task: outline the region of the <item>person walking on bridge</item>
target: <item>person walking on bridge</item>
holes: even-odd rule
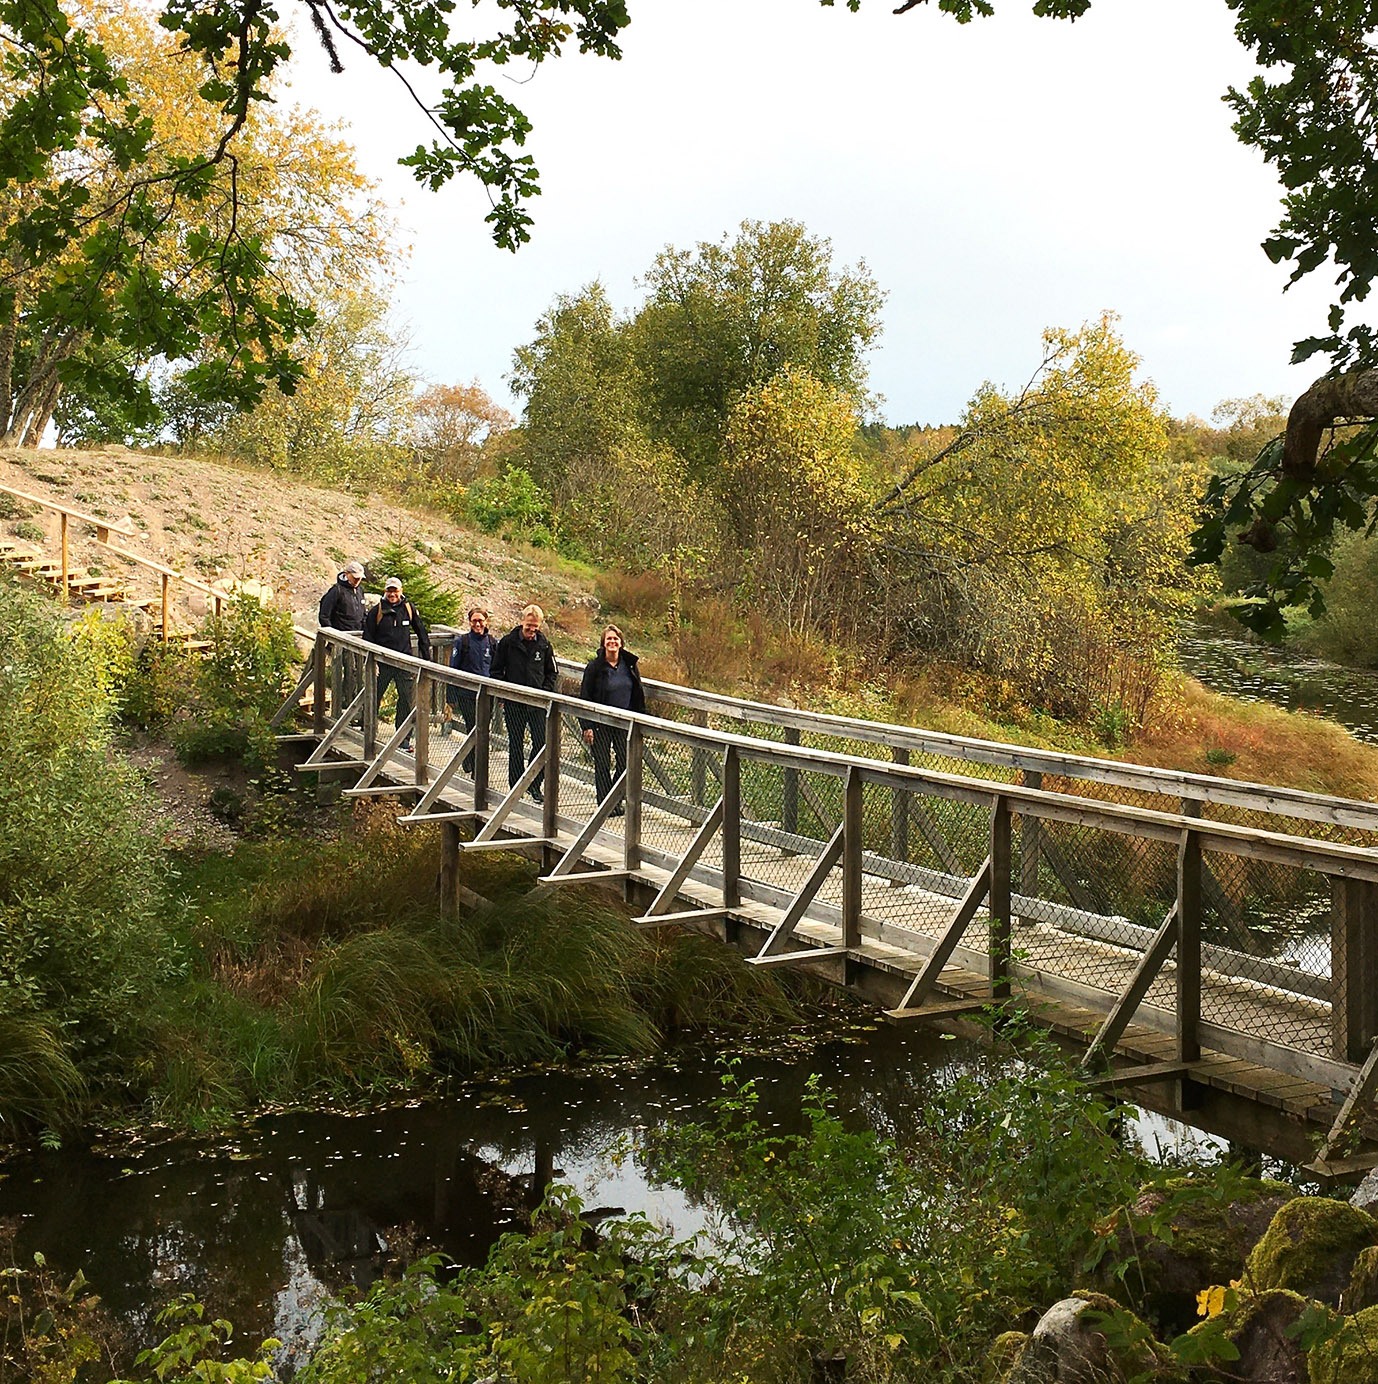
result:
[[[522,611],[521,622],[498,642],[491,664],[491,676],[513,684],[552,692],[556,691],[558,674],[554,649],[541,629],[545,614],[539,605],[529,604]],[[508,788],[518,783],[527,766],[545,747],[545,708],[507,699],[503,705],[509,743]],[[530,795],[538,802],[543,801],[543,772],[534,781]],[[528,733],[531,741],[531,760],[526,758],[525,741]]]
[[[324,594],[319,604],[318,623],[321,628],[357,635],[361,633],[366,612],[366,604],[361,586],[365,573],[364,563],[352,559],[338,574],[336,580]],[[340,660],[342,668],[342,680],[339,691],[346,704],[352,703],[361,686],[361,656],[354,650],[335,648],[333,656]]]
[[[488,612],[480,607],[473,607],[467,613],[469,629],[455,640],[451,651],[450,666],[458,670],[484,677],[492,676],[492,664],[497,642],[488,629]],[[447,691],[447,706],[457,708],[461,715],[466,733],[473,730],[476,720],[477,691],[467,687],[449,687]],[[473,774],[473,752],[464,759],[462,767],[466,774]]]
[[[366,641],[399,654],[412,654],[412,640],[415,635],[417,656],[425,660],[430,658],[429,636],[423,620],[411,602],[404,599],[401,579],[393,575],[386,580],[382,599],[364,621],[363,636]],[[377,704],[381,705],[386,688],[390,684],[396,687],[397,697],[394,725],[400,727],[412,708],[414,677],[411,671],[380,661],[378,665],[377,688]],[[402,748],[410,749],[410,735]]]
[[[604,628],[600,650],[584,669],[580,692],[581,698],[613,708],[645,713],[646,705],[637,656],[626,649],[621,630],[614,624]],[[596,800],[601,804],[611,791],[613,779],[612,758],[615,753],[617,775],[624,773],[626,760],[626,734],[623,728],[585,720],[582,724],[584,741],[590,746],[594,762]],[[625,811],[625,803],[620,803],[610,815],[621,816]]]
[[[319,605],[318,620],[320,627],[358,634],[362,631],[366,609],[364,595],[360,588],[365,572],[363,562],[356,560],[350,562],[338,574],[335,582],[324,594]]]

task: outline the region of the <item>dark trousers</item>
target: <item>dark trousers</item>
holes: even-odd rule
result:
[[[508,787],[516,785],[529,761],[525,755],[524,742],[525,734],[530,731],[532,760],[544,749],[546,737],[545,709],[514,702],[505,702],[504,715],[508,734],[509,748]],[[532,786],[533,793],[541,794],[544,776],[543,772],[535,780]]]
[[[607,797],[611,790],[614,777],[624,772],[626,763],[626,734],[624,730],[596,724],[593,728],[592,754],[594,763],[596,800],[601,804]],[[616,762],[615,773],[611,762],[614,757]]]
[[[386,689],[390,683],[397,688],[396,712],[394,719],[394,727],[400,726],[412,709],[413,701],[413,675],[406,670],[395,667],[380,661],[377,666],[377,676],[376,683],[377,701],[376,705],[381,706]]]
[[[468,689],[449,687],[446,693],[447,702],[452,707],[458,708],[464,725],[466,734],[475,728],[477,709],[477,693]],[[462,767],[465,774],[472,776],[475,755],[471,752],[464,759]]]

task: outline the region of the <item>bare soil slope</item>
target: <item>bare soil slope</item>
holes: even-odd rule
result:
[[[94,451],[58,450],[0,451],[0,484],[64,503],[100,518],[132,518],[138,533],[120,545],[208,582],[226,578],[263,580],[302,626],[315,628],[317,602],[347,559],[367,559],[389,540],[415,546],[418,560],[429,560],[436,580],[491,608],[495,629],[509,628],[524,603],[534,600],[583,647],[597,603],[580,582],[554,573],[528,555],[452,523],[387,500],[384,492],[365,495],[325,489],[286,475],[201,459],[152,455],[120,447]],[[139,594],[155,595],[159,578],[126,562],[96,544],[90,531],[74,525],[70,537],[73,565],[117,575]],[[43,550],[57,556],[59,517],[36,509],[0,520],[0,534],[33,536],[31,525],[44,530]],[[176,596],[175,625],[193,626],[204,613],[204,596],[184,588]]]

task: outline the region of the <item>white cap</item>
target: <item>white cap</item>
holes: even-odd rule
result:
[[[355,575],[362,578],[365,574],[365,565],[357,560],[351,560],[343,569],[346,574]]]
[[[395,589],[401,591],[403,586],[401,579],[395,576],[391,576],[385,581],[384,591]]]

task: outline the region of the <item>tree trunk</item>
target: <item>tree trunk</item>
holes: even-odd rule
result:
[[[0,431],[8,431],[11,421],[11,412],[14,400],[13,387],[13,374],[21,296],[16,288],[0,294]]]
[[[52,417],[61,393],[62,383],[55,368],[46,386],[31,414],[19,445],[24,448],[37,448]]]
[[[1318,380],[1298,398],[1289,412],[1282,464],[1283,474],[1305,480],[1311,478],[1315,472],[1321,441],[1325,430],[1341,420],[1354,421],[1378,418],[1378,369],[1369,369]]]

